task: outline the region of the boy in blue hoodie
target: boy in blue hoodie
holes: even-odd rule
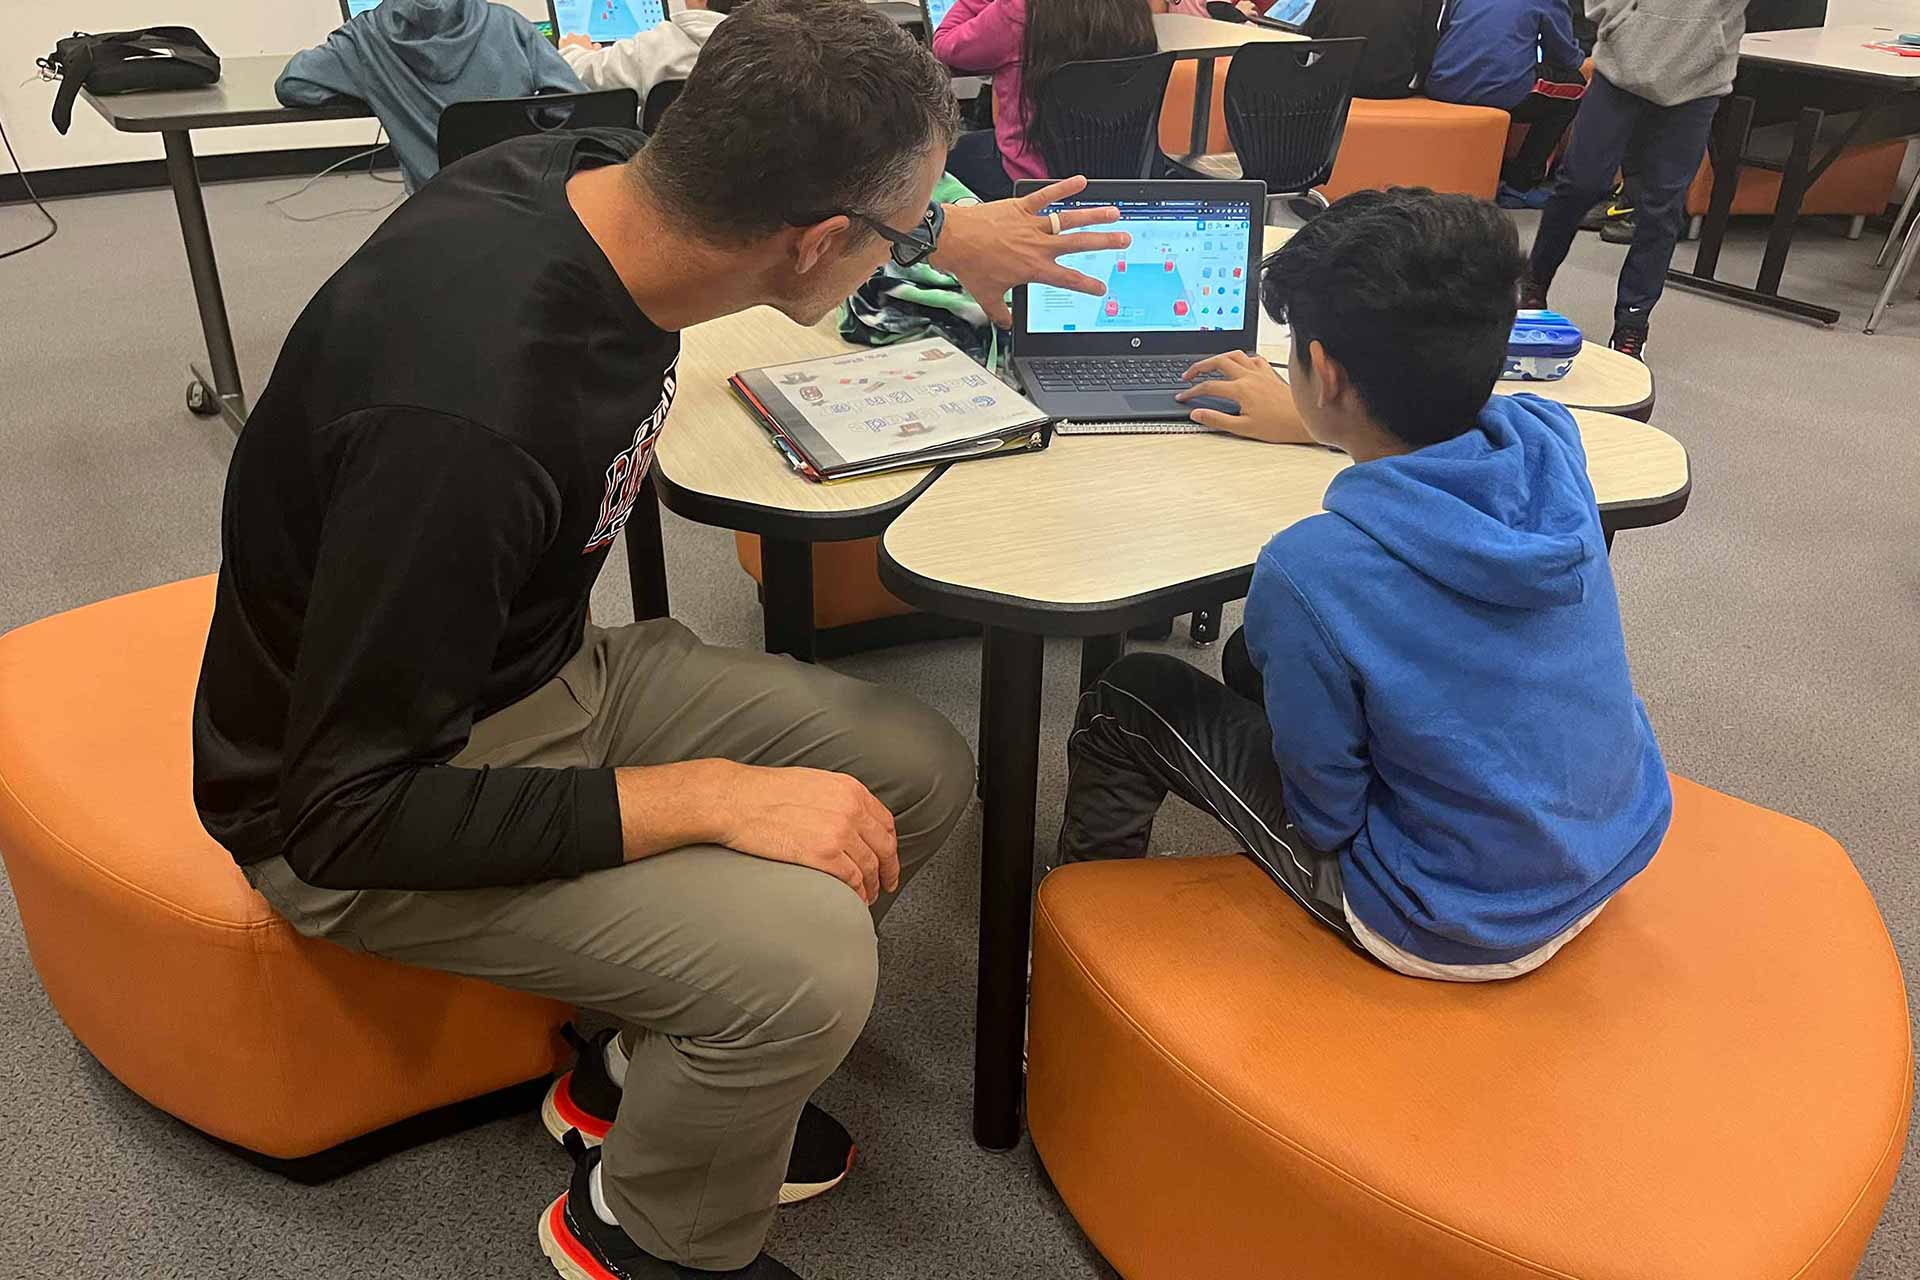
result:
[[[1672,799],[1659,749],[1631,684],[1615,593],[1579,430],[1566,408],[1531,396],[1491,396],[1513,319],[1522,265],[1514,225],[1491,205],[1466,197],[1399,190],[1354,193],[1312,221],[1267,262],[1262,294],[1269,313],[1292,324],[1291,386],[1251,356],[1204,361],[1204,395],[1232,400],[1238,414],[1195,410],[1200,423],[1275,443],[1329,444],[1354,460],[1328,487],[1323,512],[1279,532],[1258,557],[1242,629],[1223,656],[1231,688],[1168,655],[1132,654],[1109,669],[1083,699],[1072,736],[1063,861],[1146,854],[1156,811],[1169,790],[1215,815],[1287,892],[1354,948],[1402,974],[1470,982],[1520,975],[1542,964],[1595,918],[1613,893],[1649,863],[1668,826]]]
[[[365,100],[391,138],[409,192],[418,189],[438,171],[438,124],[441,112],[453,102],[487,98],[521,97],[550,92],[582,92],[586,88],[562,57],[526,19],[510,7],[481,0],[386,0],[338,27],[323,45],[295,54],[276,82],[276,97],[287,106],[314,106],[342,96]]]

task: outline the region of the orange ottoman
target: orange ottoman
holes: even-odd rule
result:
[[[878,537],[839,542],[818,542],[811,544],[814,580],[814,623],[817,628],[828,629],[912,613],[913,607],[892,594],[880,583],[877,572]],[[736,551],[741,567],[758,583],[764,582],[759,537],[753,534],[736,533]]]
[[[274,913],[199,823],[190,794],[190,716],[213,595],[212,577],[123,596],[42,620],[0,637],[0,845],[33,962],[55,1008],[75,1035],[113,1075],[152,1105],[307,1182],[346,1171],[390,1147],[375,1130],[551,1073],[559,1058],[556,1030],[569,1014],[567,1007],[481,983],[405,966],[302,937]],[[452,1127],[465,1117],[457,1107],[409,1126],[409,1136]]]
[[[1354,99],[1334,170],[1320,192],[1331,201],[1357,190],[1401,186],[1421,186],[1448,193],[1463,193],[1491,200],[1496,193],[1509,125],[1509,114],[1498,109],[1438,102],[1420,96],[1394,100]]]
[[[1676,819],[1662,852],[1561,955],[1530,977],[1478,987],[1405,979],[1350,953],[1242,857],[1074,865],[1050,876],[1039,891],[1027,1097],[1033,1139],[1066,1204],[1126,1280],[1282,1275],[1291,1280],[1542,1280],[1838,1280],[1853,1275],[1899,1167],[1911,1106],[1911,1042],[1900,968],[1871,896],[1834,840],[1799,822],[1675,778]]]

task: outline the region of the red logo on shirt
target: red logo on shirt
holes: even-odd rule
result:
[[[677,355],[664,374],[661,399],[655,409],[636,431],[631,446],[616,456],[606,470],[607,485],[593,533],[583,548],[582,555],[590,554],[611,544],[623,530],[629,519],[640,488],[650,467],[657,438],[668,415],[676,389]]]

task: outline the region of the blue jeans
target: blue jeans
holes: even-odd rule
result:
[[[1014,193],[1013,183],[1003,167],[994,131],[986,129],[965,133],[954,143],[947,160],[947,171],[984,202],[1011,197]]]
[[[1659,297],[1685,215],[1685,196],[1704,156],[1719,98],[1702,98],[1664,108],[1620,88],[1596,73],[1579,109],[1551,197],[1542,214],[1528,263],[1533,280],[1545,290],[1567,255],[1583,215],[1598,200],[1609,193],[1621,167],[1636,175],[1635,232],[1618,279],[1615,324],[1642,328]]]

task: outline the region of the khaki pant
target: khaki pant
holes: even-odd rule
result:
[[[632,1053],[622,1105],[604,1148],[604,1191],[616,1217],[641,1248],[670,1261],[717,1270],[747,1265],[769,1228],[800,1110],[851,1049],[869,1015],[878,976],[874,926],[890,900],[868,910],[850,888],[825,873],[698,845],[582,876],[521,887],[455,891],[328,890],[306,885],[278,858],[248,869],[256,888],[300,931],[407,963],[476,977],[603,1011],[623,1022]],[[611,630],[589,627],[581,650],[547,686],[476,724],[459,765],[625,766],[714,757],[769,766],[800,765],[848,773],[864,782],[896,818],[903,884],[941,845],[972,797],[975,768],[966,742],[940,715],[902,695],[792,660],[704,645],[678,623],[662,620]]]

